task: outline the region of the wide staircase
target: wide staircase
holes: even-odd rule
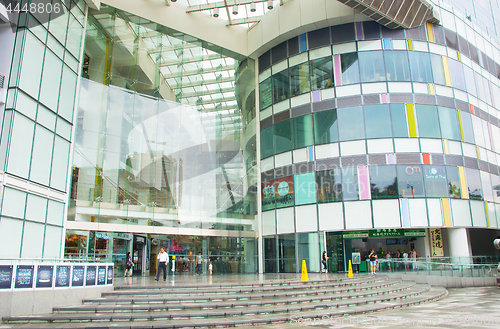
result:
[[[391,279],[383,275],[349,278],[329,278],[307,281],[284,280],[255,283],[234,283],[211,285],[191,285],[117,286],[113,292],[103,293],[101,298],[85,300],[80,306],[54,308],[51,315],[18,316],[4,317],[2,327],[42,328],[48,327],[151,328],[183,328],[192,327],[239,326],[276,323],[297,323],[298,319],[320,320],[325,317],[343,316],[410,306],[416,304],[437,300],[446,296],[448,292],[445,288],[396,279]]]

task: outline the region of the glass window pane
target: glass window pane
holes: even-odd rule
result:
[[[370,166],[370,177],[371,193],[372,199],[378,199],[397,198],[399,197],[398,192],[397,179],[395,166]]]
[[[290,97],[290,86],[288,72],[288,68],[282,71],[273,75],[272,78],[273,90],[273,94],[274,98],[273,103],[277,103],[287,99]]]
[[[351,167],[347,168],[342,168],[342,184],[341,191],[344,201],[355,200],[359,200],[359,187],[357,173],[357,167]]]
[[[59,202],[51,200],[50,199],[48,203],[47,218],[47,223],[59,226],[62,226],[64,221],[64,203]]]
[[[16,217],[17,218],[23,219],[25,215],[26,199],[28,193],[14,189],[6,187],[4,191],[2,203],[2,216]]]
[[[310,61],[310,73],[312,90],[324,89],[326,88],[333,87],[333,64],[332,55],[327,57],[321,58]]]
[[[319,203],[328,202],[332,202],[342,201],[342,192],[341,169],[332,169],[334,170],[320,171],[316,172],[316,182],[318,190],[317,191],[317,198]]]
[[[291,149],[291,135],[290,120],[285,120],[285,121],[278,123],[274,125],[274,134],[275,154],[276,154],[292,150]]]
[[[353,107],[351,108],[346,108],[338,109],[339,127],[339,136],[341,141],[353,140],[358,139],[364,139],[365,137],[363,117],[363,112],[362,107]]]
[[[474,71],[470,68],[464,65],[463,67],[466,84],[466,86],[467,92],[477,97],[477,93],[474,75]]]
[[[384,51],[385,62],[386,72],[386,77],[388,81],[411,81],[410,74],[408,56],[406,51]]]
[[[51,173],[50,186],[54,188],[62,191],[66,191],[66,185],[68,168],[69,152],[69,142],[57,136],[55,136],[54,150],[53,154],[52,167]]]
[[[449,67],[452,86],[458,89],[466,91],[466,85],[463,68],[464,65],[461,63],[452,59],[448,59],[448,63]]]
[[[23,233],[22,238],[22,243],[21,258],[41,258],[42,254],[43,246],[43,241],[45,230],[44,224],[37,223],[26,221],[25,220]]]
[[[493,198],[495,203],[500,203],[500,177],[494,174],[492,174],[491,177],[493,193]]]
[[[337,142],[338,140],[337,109],[332,109],[324,111],[320,112],[313,113],[314,125],[314,136],[315,144],[321,144],[333,142]]]
[[[68,30],[68,36],[67,40],[66,47],[75,57],[79,58],[83,28],[80,24],[74,17],[70,15]]]
[[[291,93],[291,97],[299,95],[311,91],[309,80],[309,65],[306,61],[306,63],[299,64],[290,68],[290,77]]]
[[[300,205],[305,204],[316,203],[316,194],[315,173],[313,172],[294,176],[294,187],[295,201],[295,205]]]
[[[37,116],[37,123],[38,123],[44,126],[52,131],[54,131],[57,117],[55,113],[51,111],[47,108],[40,104],[38,107]]]
[[[273,96],[272,95],[272,89],[271,76],[263,81],[259,84],[259,92],[260,110],[262,110],[272,105]]]
[[[261,142],[260,147],[261,159],[263,159],[273,155],[273,126],[266,128],[260,132]]]
[[[492,202],[493,200],[493,194],[492,185],[489,173],[482,171],[480,171],[481,180],[482,184],[482,189],[484,197],[484,200]]]
[[[54,18],[51,17],[49,24],[49,30],[57,39],[61,44],[65,45],[67,30],[68,32],[68,26],[69,12],[65,9],[60,0],[54,0],[52,5],[58,5],[65,14],[59,15]]]
[[[433,166],[423,165],[424,173],[424,178],[426,197],[448,197],[449,189],[446,177],[446,170],[444,166]]]
[[[58,114],[70,122],[72,122],[73,118],[73,114],[75,98],[76,86],[77,80],[77,76],[68,66],[64,65],[63,69],[61,85],[58,108]]]
[[[45,56],[42,78],[41,88],[40,95],[40,101],[54,112],[58,111],[57,110],[57,104],[59,93],[59,88],[61,80],[62,65],[62,61],[54,55],[51,51],[47,50]]]
[[[19,83],[20,88],[35,99],[38,99],[40,82],[42,75],[42,67],[45,49],[44,45],[29,32],[26,32],[26,37],[24,47],[24,51],[22,64]]]
[[[62,237],[62,228],[47,225],[45,228],[45,237],[44,242],[43,257],[47,259],[56,259],[60,258],[61,246],[60,242]]]
[[[18,91],[17,98],[16,106],[16,110],[22,113],[28,117],[33,120],[35,120],[36,116],[37,102],[27,95],[21,91]]]
[[[414,51],[409,51],[410,68],[412,77],[412,81],[429,83],[433,82],[432,78],[432,74],[429,53],[418,52]]]
[[[7,172],[14,174],[27,179],[29,171],[33,137],[34,127],[34,122],[17,113],[14,117],[14,121],[12,129],[9,152],[8,157]]]
[[[312,117],[310,114],[305,116],[297,117],[292,119],[292,127],[293,131],[292,135],[293,139],[293,148],[295,149],[308,146],[313,145],[313,132]]]
[[[393,136],[397,138],[408,137],[409,132],[408,131],[408,127],[406,113],[405,104],[391,104],[390,107]]]
[[[436,106],[420,105],[416,105],[416,113],[418,125],[419,137],[437,138],[441,138],[439,127],[439,124]]]
[[[30,174],[30,180],[34,181],[43,185],[48,186],[49,184],[49,178],[51,165],[54,134],[48,130],[39,125],[36,125],[32,155],[32,158]]]
[[[364,106],[364,116],[366,128],[366,138],[377,138],[392,137],[391,124],[389,106],[385,104],[380,105],[370,105]]]
[[[8,259],[9,258],[16,258],[16,259],[20,257],[21,238],[23,231],[23,227],[24,221],[20,220],[13,219],[6,217],[2,217],[0,220],[0,248],[2,251],[2,258]]]
[[[469,168],[465,168],[465,172],[466,178],[469,197],[469,199],[474,200],[483,200],[483,195],[481,182],[479,170]]]
[[[471,114],[470,114],[466,112],[460,111],[460,115],[462,126],[464,141],[470,143],[474,143],[474,136],[472,123],[471,118]]]
[[[435,54],[430,54],[432,69],[434,81],[435,84],[445,85],[446,84],[445,80],[442,56]]]
[[[356,52],[340,54],[341,63],[342,77],[342,85],[354,84],[360,82],[359,73],[358,59],[358,55]]]
[[[57,120],[56,133],[68,140],[71,140],[71,136],[72,128],[71,124],[66,121],[60,117],[58,117]]]
[[[366,82],[385,81],[385,71],[384,62],[383,58],[382,51],[372,51],[368,52],[358,52],[359,60],[360,70],[362,82]]]
[[[423,197],[424,195],[423,179],[422,168],[420,165],[398,165],[397,168],[398,186],[399,196],[408,198],[417,197]]]
[[[448,193],[449,197],[454,198],[461,198],[460,182],[459,178],[458,169],[457,167],[446,166],[446,172],[448,183]]]
[[[26,210],[26,219],[28,219],[42,223],[45,223],[46,218],[47,206],[47,199],[32,194],[28,194]]]
[[[438,107],[439,118],[439,122],[441,130],[442,138],[450,139],[455,140],[460,140],[460,128],[458,122],[457,110],[449,108],[442,107]]]

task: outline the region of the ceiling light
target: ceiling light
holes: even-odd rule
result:
[[[256,4],[252,2],[250,5],[250,11],[252,12],[256,12]]]
[[[273,3],[273,1],[272,0],[268,0],[267,3],[267,7],[270,11],[271,10],[274,8]]]
[[[233,6],[232,13],[234,15],[238,15],[238,6],[236,5],[237,6]]]
[[[219,8],[214,8],[213,17],[217,17],[215,18],[219,17]]]

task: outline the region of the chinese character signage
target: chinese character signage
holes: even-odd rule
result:
[[[404,230],[402,229],[380,229],[376,230],[370,230],[369,233],[369,237],[372,238],[389,238],[400,237],[404,237]]]
[[[441,229],[437,228],[435,229],[430,229],[430,234],[431,252],[431,256],[436,257],[440,257],[444,256],[442,238]]]

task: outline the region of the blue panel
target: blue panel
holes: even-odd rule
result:
[[[409,222],[409,213],[408,200],[404,198],[402,198],[401,200],[400,198],[401,206],[401,213],[403,228],[408,228],[410,227]]]
[[[306,35],[305,33],[300,35],[300,52],[302,53],[306,51],[307,51]]]
[[[309,146],[307,151],[308,153],[308,159],[309,161],[313,161],[314,160],[313,157],[313,150],[312,146]]]
[[[392,48],[391,40],[389,39],[383,39],[384,47],[384,49],[391,50]]]

